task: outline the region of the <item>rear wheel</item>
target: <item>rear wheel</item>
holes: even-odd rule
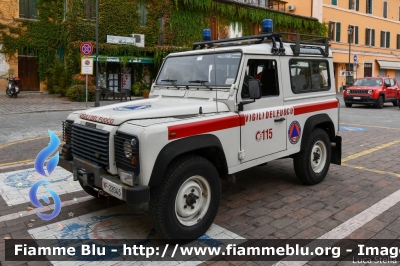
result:
[[[375,106],[377,107],[375,108],[382,109],[384,104],[384,100],[382,95],[380,95],[377,101]]]
[[[345,106],[348,107],[352,107],[352,103],[345,103]]]
[[[204,158],[199,156],[191,155],[192,156],[182,157],[173,161],[166,171],[162,182],[158,185],[151,188],[150,207],[151,217],[156,230],[163,238],[172,240],[176,242],[187,242],[200,237],[209,229],[217,213],[219,205],[221,190],[219,175],[216,169],[209,161]]]
[[[330,165],[331,157],[331,153],[330,140],[328,135],[323,129],[315,128],[309,138],[306,145],[305,149],[296,154],[293,159],[295,172],[297,176],[304,184],[311,185],[317,184],[321,182],[326,176]]]

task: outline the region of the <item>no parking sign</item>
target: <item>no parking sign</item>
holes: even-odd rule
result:
[[[93,51],[93,45],[89,42],[83,42],[80,47],[80,53],[81,51],[82,55],[87,56],[91,55]]]
[[[93,75],[93,58],[87,58],[83,57],[82,59],[81,57],[81,74],[86,75]]]

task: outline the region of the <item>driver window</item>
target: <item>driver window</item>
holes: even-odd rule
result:
[[[242,95],[241,93],[242,98],[249,98],[248,89],[248,81],[252,79],[256,79],[260,80],[262,93],[262,97],[279,96],[279,86],[278,75],[277,64],[276,60],[263,60],[249,59],[247,65],[246,70],[246,74],[244,78],[242,89]]]

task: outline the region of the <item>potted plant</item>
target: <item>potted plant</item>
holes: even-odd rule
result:
[[[142,96],[145,98],[149,98],[149,96],[150,90],[148,89],[143,89],[142,92]]]

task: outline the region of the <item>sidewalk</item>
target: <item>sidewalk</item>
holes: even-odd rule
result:
[[[39,92],[24,92],[22,91],[17,98],[12,98],[8,97],[5,93],[0,95],[0,115],[13,114],[32,113],[41,112],[64,111],[68,111],[81,110],[86,108],[86,102],[71,102],[65,97],[60,97],[57,95],[48,94]],[[121,102],[117,97],[114,101],[109,96],[109,100],[100,100],[100,106],[103,106]],[[88,102],[88,108],[94,108],[94,102]],[[130,97],[134,100],[137,99],[141,99],[141,97]]]

